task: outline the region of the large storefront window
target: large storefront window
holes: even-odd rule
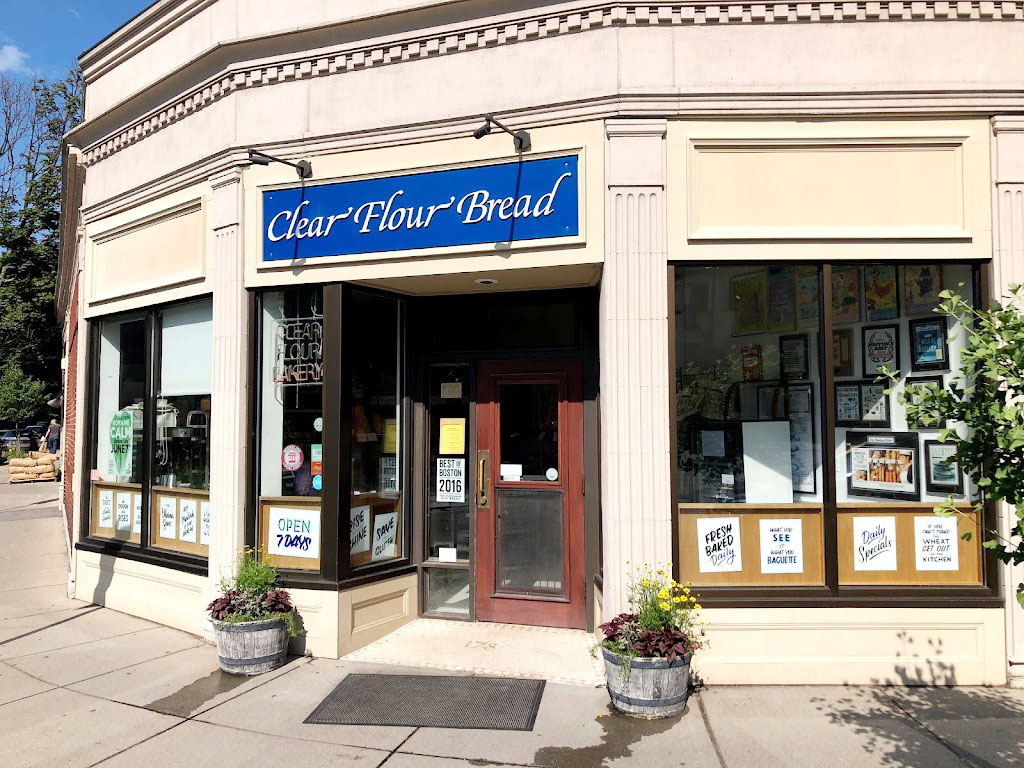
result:
[[[405,521],[403,497],[403,444],[401,340],[401,305],[398,299],[353,290],[346,302],[345,349],[351,374],[351,479],[350,530],[350,564],[353,569],[404,557]]]
[[[91,483],[89,536],[120,540],[144,547],[203,557],[208,554],[211,509],[209,504],[212,343],[212,302],[204,299],[127,317],[104,319],[98,325],[94,370],[97,378],[94,431],[94,464],[90,474]]]
[[[909,382],[948,387],[959,366],[963,330],[933,311],[944,286],[972,298],[976,271],[971,265],[790,265],[675,268],[677,468],[681,576],[701,585],[817,585],[834,587],[874,585],[981,584],[983,575],[977,537],[965,542],[961,534],[978,527],[972,519],[935,517],[931,508],[951,494],[967,506],[977,497],[963,469],[946,463],[950,448],[939,440],[942,424],[911,430],[896,394]],[[895,393],[890,382],[878,379],[883,366],[900,371]],[[834,474],[821,448],[834,452]],[[827,338],[833,370],[825,370]],[[826,586],[828,570],[838,575]]]
[[[261,294],[261,326],[260,355],[262,362],[260,387],[259,534],[260,547],[265,556],[279,566],[299,570],[320,570],[321,497],[323,490],[323,294],[321,286],[301,286]]]
[[[677,463],[682,551],[682,577],[704,584],[822,584],[824,578],[822,549],[823,499],[820,410],[823,377],[820,368],[821,315],[819,295],[820,269],[815,266],[737,267],[677,268],[676,297],[677,369],[676,373]],[[777,543],[759,552],[751,545],[759,541]]]

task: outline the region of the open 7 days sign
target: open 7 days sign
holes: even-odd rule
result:
[[[529,240],[578,237],[580,230],[578,156],[572,155],[450,170],[267,191],[263,192],[263,262],[268,262],[436,248],[505,243]]]

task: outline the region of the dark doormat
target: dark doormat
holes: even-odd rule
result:
[[[532,731],[545,686],[545,680],[455,676],[365,674],[349,674],[303,722],[314,724],[363,725],[509,730]]]

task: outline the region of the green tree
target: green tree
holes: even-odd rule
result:
[[[1024,286],[1010,285],[1010,294],[1003,302],[993,301],[988,309],[977,309],[953,291],[941,291],[942,304],[934,311],[958,320],[966,335],[959,374],[945,389],[932,384],[907,386],[898,393],[898,400],[905,407],[909,428],[941,429],[939,440],[955,445],[955,455],[949,459],[965,469],[985,497],[976,504],[974,512],[980,521],[984,500],[1004,502],[1015,511],[1008,538],[993,529],[986,530],[983,545],[1005,563],[1024,564]],[[960,513],[953,498],[949,498],[934,511],[946,516]],[[1024,607],[1024,582],[1017,586],[1017,599]],[[964,435],[949,424],[966,424],[971,428]],[[898,373],[883,371],[894,383],[898,382]],[[972,535],[968,531],[962,537],[969,540]]]
[[[25,374],[17,363],[10,363],[4,369],[0,379],[0,420],[13,422],[18,433],[19,439],[17,445],[20,449],[20,426],[33,419],[45,403],[46,387],[44,383]]]
[[[55,316],[55,289],[58,260],[63,135],[81,119],[82,91],[80,74],[74,70],[63,81],[48,83],[40,80],[27,88],[13,86],[10,80],[0,84],[0,135],[0,305],[0,372],[15,364],[28,377],[42,381],[50,397],[60,392],[61,320]],[[45,411],[45,397],[38,402],[34,416]]]

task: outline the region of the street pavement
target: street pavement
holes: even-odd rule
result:
[[[697,766],[739,768],[770,766],[911,766],[924,768],[1024,766],[1024,691],[972,688],[781,687],[716,687],[695,693],[682,716],[660,721],[635,720],[613,713],[603,689],[548,682],[534,729],[529,732],[309,725],[301,722],[349,672],[460,674],[344,660],[297,658],[275,672],[247,680],[220,673],[215,649],[197,637],[66,597],[67,554],[62,522],[55,505],[58,485],[47,483],[11,486],[0,467],[0,766],[318,766],[325,765],[399,768],[457,766],[536,766],[542,768],[598,768],[604,766]]]

